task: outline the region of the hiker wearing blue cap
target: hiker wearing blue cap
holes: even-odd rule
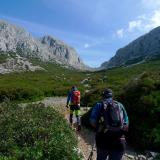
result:
[[[129,123],[127,113],[124,107],[121,103],[114,100],[113,99],[113,93],[111,89],[105,89],[103,92],[103,98],[102,102],[96,104],[93,108],[91,113],[90,122],[92,126],[96,129],[96,138],[97,156],[97,160],[106,160],[108,156],[108,160],[121,160],[125,150],[126,144],[125,135],[128,130],[128,127]]]

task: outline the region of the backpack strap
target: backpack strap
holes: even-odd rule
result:
[[[106,132],[106,130],[108,130],[105,125],[104,116],[104,112],[106,111],[107,107],[107,105],[103,102],[105,101],[101,101],[100,104],[101,104],[100,115],[98,121],[99,127],[98,128],[98,132]]]
[[[116,107],[117,107],[117,109],[120,119],[122,125],[117,127],[113,127],[108,124],[107,127],[104,120],[104,112],[106,112],[109,108],[108,109],[108,104],[104,103],[104,101],[101,102],[102,108],[101,106],[99,121],[99,132],[104,132],[104,133],[108,131],[108,130],[113,132],[117,132],[121,130],[123,127],[123,116],[122,118],[120,111],[121,113],[121,108],[118,103],[119,102],[117,102],[113,100],[112,103],[113,106]]]

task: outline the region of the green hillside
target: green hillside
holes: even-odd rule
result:
[[[129,140],[132,145],[139,149],[146,149],[160,151],[160,71],[156,71],[158,72],[144,72],[129,82],[125,87],[119,97],[119,100],[125,105],[128,112],[129,117],[130,121],[130,125]]]
[[[62,96],[67,94],[68,90],[73,84],[76,84],[81,87],[82,86],[78,83],[84,78],[85,74],[77,72],[78,71],[66,69],[55,64],[46,63],[42,63],[40,64],[44,69],[45,67],[45,71],[28,72],[20,73],[14,73],[2,75],[0,75],[0,101],[4,101],[2,100],[7,97],[11,100],[22,101],[30,100],[34,101],[38,99],[40,99],[47,96]]]
[[[115,98],[124,104],[126,108],[129,115],[130,123],[129,142],[135,147],[139,149],[151,149],[159,151],[160,145],[160,132],[159,128],[160,121],[159,116],[160,118],[160,91],[160,60],[158,59],[140,64],[129,66],[94,72],[82,72],[72,69],[68,69],[55,64],[47,63],[42,63],[35,61],[33,62],[42,66],[46,71],[42,71],[19,73],[15,73],[3,75],[0,75],[0,102],[4,101],[9,98],[12,101],[33,101],[41,99],[47,96],[66,96],[68,91],[72,85],[77,85],[80,90],[82,94],[82,107],[85,106],[92,107],[96,102],[101,100],[101,93],[104,88],[109,87],[113,89]],[[83,123],[87,124],[88,120],[89,112],[83,118]]]
[[[46,70],[44,71],[29,72],[21,73],[15,73],[0,75],[0,101],[3,101],[7,96],[10,100],[23,101],[30,100],[34,101],[41,98],[48,96],[65,96],[72,85],[77,85],[80,90],[81,90],[84,101],[83,100],[84,105],[90,106],[94,104],[94,99],[97,100],[97,98],[91,98],[99,96],[102,90],[107,87],[111,87],[115,92],[115,96],[117,96],[128,82],[135,77],[144,72],[153,73],[153,74],[159,72],[160,68],[160,60],[156,60],[154,61],[150,61],[146,63],[133,66],[129,67],[125,67],[117,68],[95,72],[82,72],[72,69],[68,69],[55,64],[38,62],[37,60],[33,62],[40,65]]]
[[[159,127],[160,121],[160,64],[160,60],[152,60],[154,61],[149,61],[143,64],[141,64],[123,68],[117,68],[106,71],[99,72],[99,74],[103,74],[107,75],[106,80],[103,85],[97,85],[92,93],[88,93],[85,97],[85,102],[91,106],[100,98],[101,89],[105,87],[109,87],[113,89],[115,94],[116,99],[117,99],[124,104],[127,110],[129,116],[130,124],[130,128],[128,136],[128,140],[130,144],[134,147],[139,150],[149,150],[160,151],[160,125]],[[88,122],[89,117],[90,111],[84,115],[82,120],[83,124],[87,126],[89,125],[89,120]]]

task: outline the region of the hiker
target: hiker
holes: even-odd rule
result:
[[[81,130],[81,126],[80,113],[80,92],[77,88],[76,86],[72,86],[70,92],[68,94],[66,107],[68,108],[70,105],[70,117],[69,119],[71,126],[73,122],[73,113],[75,112],[76,117],[77,121],[77,131],[80,131]]]
[[[92,110],[90,120],[91,125],[95,128],[96,132],[96,138],[95,136],[97,151],[97,160],[106,160],[107,158],[110,160],[121,160],[125,150],[126,144],[125,135],[128,130],[129,120],[128,122],[128,117],[126,111],[124,107],[121,103],[114,100],[113,99],[113,94],[111,89],[105,89],[103,93],[103,98],[102,102],[96,103]]]

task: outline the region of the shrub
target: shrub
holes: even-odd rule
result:
[[[88,128],[89,129],[93,129],[90,124],[90,123],[89,119],[92,111],[92,108],[82,116],[81,121],[82,125]]]
[[[12,101],[19,100],[35,100],[40,97],[43,97],[44,96],[43,92],[38,89],[32,88],[22,88],[14,87],[12,88],[0,88],[0,100],[1,102],[4,101],[5,97],[6,98]]]
[[[140,149],[152,149],[158,151],[160,151],[160,132],[159,128],[160,118],[160,92],[158,87],[157,86],[157,79],[160,77],[152,78],[155,77],[150,74],[149,74],[144,76],[144,75],[137,78],[130,82],[125,88],[120,97],[123,97],[122,102],[126,107],[129,117],[130,122],[129,139],[130,142],[135,148]]]
[[[25,107],[21,107],[17,105],[0,105],[0,120],[1,118],[0,125],[0,159],[13,160],[21,159],[32,160],[54,159],[59,160],[76,160],[81,159],[77,153],[75,148],[77,147],[77,141],[74,134],[62,116],[50,107],[45,107],[41,105],[30,105]]]
[[[93,107],[96,102],[101,100],[102,98],[102,92],[104,89],[97,88],[95,89],[89,90],[91,91],[85,94],[84,93],[84,97],[83,95],[81,101],[83,102],[80,102],[84,105],[82,106]]]

